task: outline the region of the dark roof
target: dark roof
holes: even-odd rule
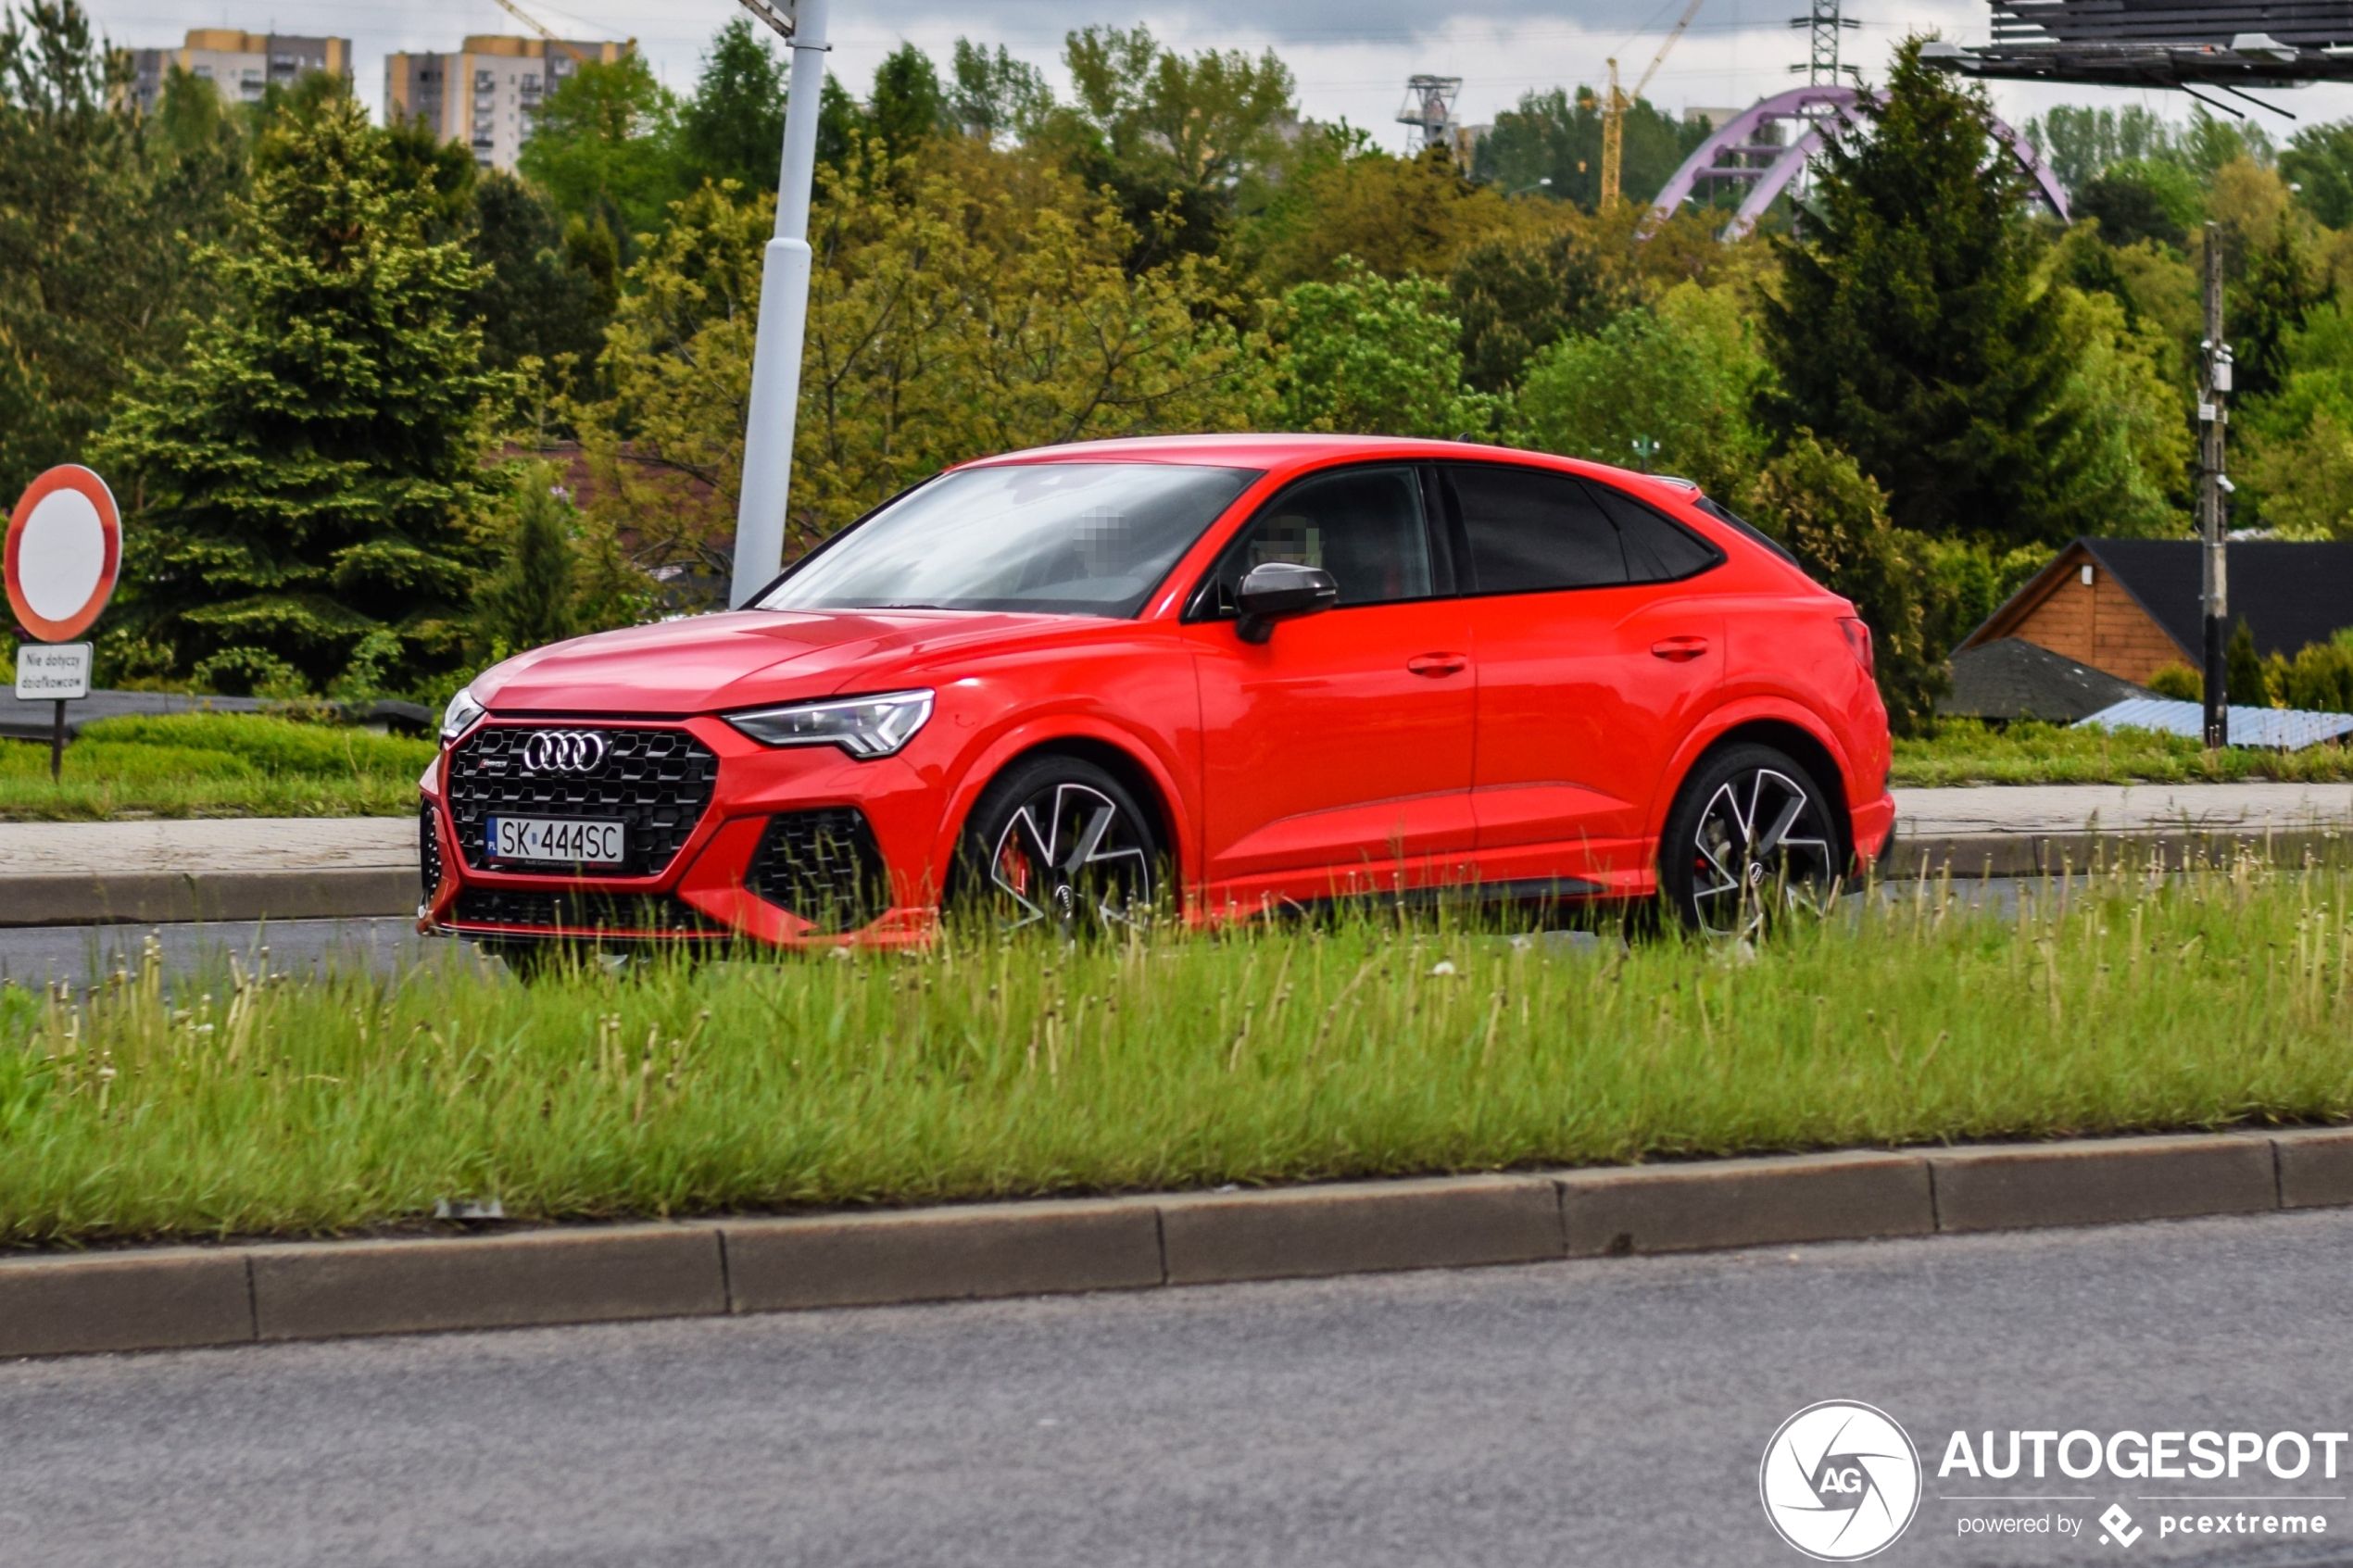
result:
[[[2008,637],[1954,655],[1950,662],[1954,681],[1950,694],[1936,704],[1939,713],[1994,720],[2038,719],[2054,722],[2072,722],[2129,698],[2152,696],[2146,690],[2015,637]]]
[[[2291,658],[2309,643],[2326,642],[2337,629],[2353,625],[2353,544],[2246,540],[2226,545],[2227,596],[2231,623],[2247,620],[2259,654],[2280,653]],[[2078,541],[2196,663],[2202,643],[2200,543],[2193,540],[2086,538]]]

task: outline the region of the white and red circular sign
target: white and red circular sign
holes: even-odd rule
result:
[[[70,463],[48,470],[28,487],[9,521],[5,547],[5,581],[7,598],[19,624],[40,642],[69,642],[87,630],[104,610],[117,582],[122,553],[119,513],[110,491],[96,472]]]

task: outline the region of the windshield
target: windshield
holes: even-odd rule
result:
[[[1259,474],[1252,470],[1191,465],[1059,462],[973,469],[951,472],[894,502],[796,569],[759,603],[768,609],[933,608],[1126,616],[1135,615],[1180,556]]]

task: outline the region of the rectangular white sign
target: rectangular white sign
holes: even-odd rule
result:
[[[42,700],[80,699],[89,696],[94,645],[87,643],[47,645],[20,642],[16,652],[16,696],[20,700]]]

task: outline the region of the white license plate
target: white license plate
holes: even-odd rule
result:
[[[625,831],[623,823],[504,817],[491,817],[486,822],[487,850],[491,859],[584,865],[618,864],[625,858]]]

